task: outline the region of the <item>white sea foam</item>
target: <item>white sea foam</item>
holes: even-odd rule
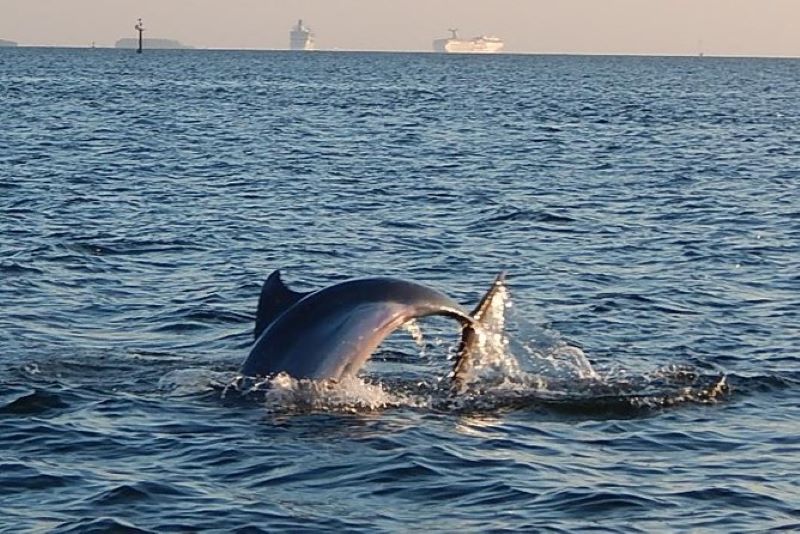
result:
[[[295,379],[281,372],[263,384],[265,388],[265,405],[268,410],[285,411],[313,411],[358,412],[380,410],[393,407],[419,405],[419,400],[402,394],[388,391],[381,383],[373,383],[357,377],[345,377],[339,380],[321,380]]]

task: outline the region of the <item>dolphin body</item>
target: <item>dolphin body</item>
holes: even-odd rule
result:
[[[435,315],[455,318],[462,326],[462,337],[453,373],[453,386],[460,389],[471,366],[471,356],[477,348],[476,328],[504,282],[504,273],[500,274],[473,312],[469,314],[456,302],[441,292],[413,282],[390,278],[371,278],[350,280],[308,293],[293,292],[281,280],[280,271],[276,270],[266,279],[261,291],[254,330],[255,344],[241,367],[241,374],[247,376],[269,376],[283,372],[295,378],[320,379],[336,379],[357,374],[383,340],[405,323],[413,319]]]

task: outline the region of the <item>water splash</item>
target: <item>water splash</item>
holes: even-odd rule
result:
[[[416,345],[420,351],[420,356],[425,356],[426,342],[423,333],[418,321],[411,319],[403,324],[401,328],[410,334]]]
[[[483,320],[479,335],[479,350],[468,383],[465,400],[460,400],[456,405],[465,409],[510,406],[537,406],[546,405],[563,409],[593,412],[599,409],[634,410],[667,407],[690,402],[701,403],[716,402],[730,393],[730,387],[724,375],[703,375],[691,367],[670,365],[645,374],[630,373],[623,369],[597,371],[582,349],[563,340],[558,332],[527,324],[524,318],[514,316],[516,333],[521,338],[525,331],[530,337],[521,341],[514,339],[507,330],[512,303],[508,289],[504,285]]]
[[[496,352],[503,348],[502,358],[516,362],[506,366],[507,373],[495,375],[493,382],[484,375],[474,382],[474,390],[483,396],[495,399],[499,405],[536,406],[546,405],[554,409],[591,413],[607,410],[619,412],[637,411],[674,406],[685,403],[714,403],[730,395],[731,388],[724,374],[704,374],[692,367],[671,364],[647,373],[638,373],[616,366],[611,369],[596,369],[581,348],[564,340],[559,332],[529,323],[522,315],[513,313],[510,298],[506,292],[502,305],[497,311],[497,319],[489,322],[494,342],[488,345]],[[509,325],[514,334],[509,334]]]
[[[519,363],[509,349],[509,340],[505,330],[506,318],[506,312],[511,306],[508,288],[504,283],[499,281],[494,296],[480,318],[480,322],[475,329],[477,337],[476,348],[471,355],[471,361],[463,380],[464,386],[468,388],[475,384],[501,380],[505,377],[519,374],[520,370]]]
[[[399,407],[421,407],[427,404],[427,397],[404,394],[401,389],[394,391],[390,390],[382,383],[351,376],[335,380],[322,380],[296,379],[282,372],[272,377],[255,380],[246,377],[238,376],[225,388],[223,395],[229,395],[234,392],[246,397],[260,398],[269,413],[289,413],[326,412],[348,413],[367,412]]]
[[[667,407],[689,402],[715,402],[730,392],[724,376],[703,376],[690,367],[669,366],[644,374],[629,373],[622,369],[597,371],[582,349],[563,340],[558,332],[531,325],[510,312],[513,308],[508,287],[501,285],[477,328],[477,347],[463,388],[457,395],[450,390],[450,376],[434,376],[421,380],[379,380],[356,377],[318,381],[293,378],[283,373],[262,380],[238,376],[228,381],[222,392],[223,397],[233,393],[262,401],[268,412],[289,413],[325,412],[351,413],[376,411],[403,407],[465,412],[488,412],[510,408],[546,407],[554,410],[587,413],[606,411],[617,413]],[[184,392],[205,381],[218,380],[218,375],[190,375],[171,375],[163,379],[173,391]],[[427,339],[416,320],[402,325],[411,335],[422,357],[431,346],[434,352],[441,344],[438,339]],[[448,360],[454,359],[456,347],[450,347]],[[515,331],[510,334],[506,327],[510,325]]]
[[[504,283],[499,289],[489,308],[482,318],[481,325],[477,330],[478,338],[478,350],[475,355],[471,375],[467,379],[467,383],[483,388],[488,384],[496,383],[508,388],[510,384],[517,383],[530,387],[533,383],[539,390],[549,381],[564,382],[568,380],[584,380],[601,378],[581,349],[562,340],[558,332],[548,331],[528,325],[527,331],[532,333],[534,337],[522,343],[513,341],[507,330],[509,312],[513,310],[513,304],[507,287]]]

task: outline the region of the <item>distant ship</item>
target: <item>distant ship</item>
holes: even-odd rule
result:
[[[309,28],[303,25],[302,19],[300,19],[295,27],[294,26],[290,32],[290,50],[307,50],[305,51],[315,50],[315,46],[314,35]]]
[[[168,50],[179,49],[191,49],[194,47],[183,44],[177,40],[160,38],[143,38],[143,48],[148,49],[164,49]],[[125,49],[138,48],[138,39],[134,38],[121,38],[115,44],[115,48],[123,48]]]
[[[457,29],[448,29],[452,34],[450,38],[437,39],[433,41],[433,48],[435,52],[452,53],[496,53],[501,52],[504,46],[503,40],[497,37],[484,35],[476,37],[470,40],[460,39],[457,34]]]

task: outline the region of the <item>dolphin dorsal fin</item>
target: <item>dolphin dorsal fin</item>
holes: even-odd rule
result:
[[[276,319],[297,302],[310,293],[294,292],[286,286],[281,279],[280,270],[275,270],[266,280],[262,287],[257,310],[254,336],[257,340],[264,330]]]

